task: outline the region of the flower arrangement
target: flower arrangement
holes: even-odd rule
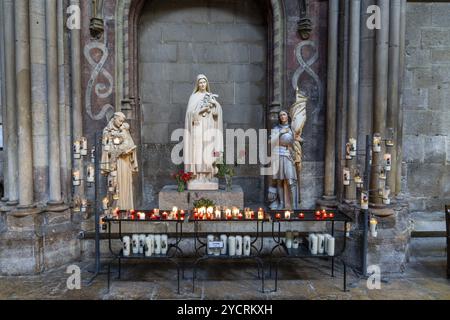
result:
[[[180,170],[176,173],[175,173],[172,175],[174,179],[176,179],[178,187],[178,192],[182,192],[185,190],[186,184],[189,181],[193,178],[193,173],[191,172],[184,172],[184,170]]]
[[[206,208],[211,207],[215,207],[215,204],[212,200],[204,198],[201,198],[193,202],[194,209],[195,208],[199,208],[204,207]]]
[[[233,167],[230,166],[224,163],[224,161],[225,155],[213,164],[217,169],[216,174],[215,176],[219,178],[225,178],[226,185],[226,189],[227,191],[231,191],[232,183],[232,177],[235,175]]]

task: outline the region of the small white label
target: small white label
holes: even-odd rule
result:
[[[210,241],[208,244],[208,248],[223,248],[224,246],[224,245],[223,241]]]

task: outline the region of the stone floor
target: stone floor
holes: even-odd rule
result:
[[[108,294],[106,275],[99,275],[89,287],[87,283],[92,276],[89,270],[91,264],[84,262],[77,264],[81,269],[82,286],[80,290],[69,290],[66,285],[68,275],[65,267],[34,276],[8,277],[0,277],[0,299],[180,299],[184,300],[195,299],[243,299],[247,300],[258,299],[268,300],[273,299],[330,299],[335,300],[366,299],[450,299],[450,280],[445,279],[445,269],[446,263],[444,258],[417,260],[410,263],[405,273],[382,278],[381,289],[368,290],[365,279],[359,279],[351,269],[348,278],[349,292],[343,292],[341,272],[339,267],[335,278],[330,278],[330,270],[325,261],[288,261],[280,270],[279,288],[277,292],[261,293],[261,282],[257,277],[257,270],[251,262],[239,261],[240,262],[208,261],[202,264],[198,271],[198,279],[195,292],[192,292],[192,269],[188,267],[185,272],[186,279],[181,281],[181,295],[176,295],[176,270],[172,265],[160,262],[148,264],[127,264],[123,269],[122,280],[113,280]],[[274,279],[266,279],[266,291],[274,288]]]

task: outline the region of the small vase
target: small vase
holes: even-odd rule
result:
[[[177,191],[180,192],[184,192],[185,188],[185,184],[183,183],[179,183],[178,186]]]
[[[230,192],[232,189],[232,176],[226,175],[225,174],[226,190],[228,192]]]

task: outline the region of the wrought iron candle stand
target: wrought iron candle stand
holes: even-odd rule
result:
[[[363,156],[365,159],[365,165],[363,177],[363,183],[358,186],[357,184],[357,191],[359,188],[359,208],[363,214],[363,238],[362,263],[362,267],[361,274],[367,279],[367,262],[368,240],[368,234],[370,222],[370,215],[368,205],[371,193],[373,198],[376,197],[384,197],[378,193],[380,193],[380,188],[374,189],[370,189],[370,178],[373,167],[385,168],[385,164],[374,165],[372,160],[374,145],[374,140],[377,139],[380,144],[380,153],[381,151],[381,143],[385,142],[387,147],[393,147],[393,134],[392,129],[389,129],[390,133],[390,137],[383,140],[379,134],[374,134],[374,138],[372,140],[370,135],[366,135],[366,147],[363,154],[360,150],[356,150],[356,156]],[[363,207],[362,204],[363,195],[367,195],[367,202]],[[351,183],[355,181],[354,177],[347,180]],[[341,161],[350,160],[346,157],[345,159],[341,159]],[[376,191],[378,195],[373,195]],[[346,151],[346,156],[349,154]],[[384,179],[387,179],[386,175]],[[357,199],[358,197],[358,191],[357,193]]]
[[[99,191],[101,176],[100,167],[102,164],[99,160],[99,156],[101,155],[102,147],[102,133],[98,131],[95,135],[95,142],[93,147],[93,151],[91,148],[91,158],[89,162],[91,162],[91,164],[94,159],[94,181],[87,181],[87,179],[80,178],[76,181],[86,181],[87,188],[94,188],[94,198],[92,207],[88,205],[87,211],[90,207],[94,210],[95,242],[95,256],[94,269],[88,271],[94,274],[91,279],[87,283],[89,286],[97,276],[101,274],[106,274],[106,272],[102,272],[102,268],[100,256],[100,216],[99,195],[100,189]],[[76,159],[82,159],[81,157]],[[83,164],[83,169],[85,167]]]
[[[197,219],[190,215],[189,218],[189,222],[194,222],[194,244],[196,256],[198,257],[193,264],[193,274],[192,291],[195,292],[195,281],[197,277],[197,267],[200,262],[212,259],[221,260],[238,260],[253,259],[257,264],[258,278],[261,279],[262,285],[262,292],[264,292],[264,265],[260,256],[262,251],[264,238],[262,237],[263,233],[263,224],[269,220],[265,217],[263,219],[227,219],[225,218],[208,220],[206,219]],[[207,242],[202,241],[202,236],[199,231],[199,225],[205,223],[210,224],[218,222],[227,222],[231,223],[254,222],[256,226],[256,233],[251,242],[251,251],[250,255],[236,255],[230,256],[229,254],[219,255],[208,254],[208,246]],[[228,239],[228,235],[238,234],[235,232],[221,232],[221,234],[226,234]],[[258,248],[255,243],[260,239],[260,247]],[[204,254],[200,252],[204,249]]]

